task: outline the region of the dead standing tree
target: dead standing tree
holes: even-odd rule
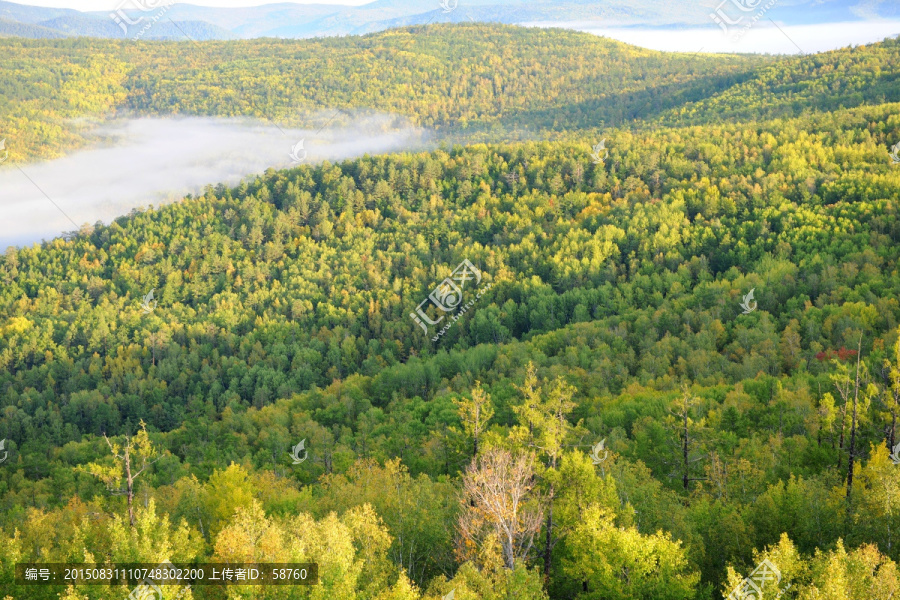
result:
[[[685,387],[680,398],[675,401],[670,409],[670,415],[667,419],[670,428],[674,431],[679,453],[679,459],[670,462],[675,468],[669,477],[680,475],[685,492],[689,491],[690,481],[701,481],[707,478],[692,476],[692,465],[706,458],[706,453],[699,456],[692,456],[693,449],[701,442],[698,432],[699,427],[690,416],[691,410],[699,400],[691,394],[689,390]]]
[[[129,520],[131,527],[135,527],[135,519],[133,505],[135,480],[151,465],[161,458],[150,440],[145,423],[141,419],[140,424],[140,431],[134,436],[126,435],[124,446],[113,442],[104,434],[104,438],[112,453],[113,459],[118,464],[108,465],[93,463],[87,464],[87,472],[95,476],[106,484],[108,490],[115,495],[126,495],[127,501]]]
[[[895,346],[895,355],[893,364],[890,359],[884,359],[881,372],[884,387],[882,392],[883,396],[883,403],[885,407],[891,415],[891,423],[887,432],[886,430],[886,438],[889,448],[894,451],[896,443],[895,439],[898,413],[900,410],[900,339]]]
[[[504,565],[510,570],[527,557],[540,530],[543,516],[542,504],[533,492],[534,456],[524,454],[514,457],[509,451],[492,449],[473,460],[463,477],[463,511],[459,518],[459,558],[467,559],[477,554],[478,547],[490,536],[494,536],[502,549]]]
[[[856,442],[858,428],[861,415],[866,415],[870,399],[877,394],[877,390],[871,385],[865,385],[862,400],[860,396],[860,388],[864,385],[863,381],[868,379],[868,373],[865,364],[861,363],[861,348],[862,336],[860,336],[856,358],[855,373],[851,376],[850,371],[840,361],[836,361],[838,372],[832,376],[832,380],[843,401],[842,414],[844,418],[849,409],[850,416],[850,437],[848,450],[848,459],[846,499],[848,503],[847,511],[851,510],[849,504],[852,497],[853,474],[855,461],[857,455]],[[862,411],[860,408],[861,401],[863,405]],[[842,428],[842,443],[843,441],[843,426]]]

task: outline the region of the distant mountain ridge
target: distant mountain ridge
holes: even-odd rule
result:
[[[136,0],[126,0],[120,3],[116,20],[110,16],[118,11],[81,12],[73,9],[36,7],[0,0],[0,35],[39,38],[79,36],[103,38],[135,38],[139,31],[142,39],[183,39],[187,37],[197,40],[255,38],[261,37],[302,38],[366,34],[396,27],[433,23],[470,21],[507,24],[537,22],[563,25],[574,22],[621,26],[692,27],[712,24],[709,16],[722,0],[701,0],[686,6],[660,0],[566,0],[562,2],[547,0],[451,0],[443,6],[439,0],[377,0],[361,6],[281,3],[241,8],[217,8],[178,3],[170,5],[154,0],[152,9],[140,10]],[[790,25],[900,17],[900,4],[869,2],[858,0],[780,0],[766,15]]]
[[[0,18],[0,37],[17,37],[46,39],[63,38],[68,36],[64,32],[28,23],[10,20],[5,18]]]

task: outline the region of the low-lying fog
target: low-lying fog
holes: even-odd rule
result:
[[[112,122],[94,131],[97,144],[59,159],[41,163],[14,165],[7,163],[0,165],[0,249],[13,245],[25,245],[59,236],[63,232],[78,229],[62,213],[68,215],[78,226],[99,221],[107,223],[137,207],[156,206],[202,190],[208,184],[226,183],[234,186],[245,176],[262,173],[268,168],[286,168],[297,165],[290,152],[304,164],[345,159],[364,155],[423,148],[427,142],[426,134],[402,119],[380,115],[354,117],[340,124],[324,128],[290,129],[252,121],[220,118],[142,118]],[[302,150],[296,145],[303,140]]]

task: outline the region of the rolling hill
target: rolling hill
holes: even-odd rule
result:
[[[659,53],[572,31],[464,23],[420,25],[346,38],[190,42],[0,38],[0,123],[12,161],[26,174],[29,160],[71,151],[84,142],[82,129],[120,114],[248,116],[288,125],[330,112],[375,110],[402,114],[443,137],[434,149],[267,170],[236,185],[209,185],[202,193],[0,254],[0,586],[5,600],[121,600],[144,583],[34,585],[14,579],[20,563],[318,564],[316,585],[231,587],[228,595],[266,600],[563,600],[713,600],[748,586],[764,566],[766,597],[891,599],[900,587],[898,419],[900,408],[900,112],[898,39],[811,56],[779,57]],[[178,591],[186,600],[219,600],[221,587],[198,585]],[[407,3],[383,1],[375,10],[401,10]]]
[[[0,107],[0,126],[6,133],[13,157],[58,155],[84,144],[83,137],[69,119],[88,116],[100,118],[122,112],[149,115],[181,114],[253,117],[298,125],[321,111],[366,109],[405,115],[416,124],[449,135],[500,139],[516,130],[533,132],[622,124],[643,110],[653,111],[689,99],[702,99],[752,75],[754,67],[772,60],[764,57],[740,56],[673,55],[641,49],[591,35],[566,31],[467,24],[404,29],[356,37],[309,40],[252,40],[237,42],[146,44],[100,40],[31,41],[10,39],[0,43]],[[80,80],[80,85],[62,85],[65,78]],[[34,126],[31,121],[53,124],[46,128]]]

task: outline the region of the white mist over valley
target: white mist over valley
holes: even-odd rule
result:
[[[129,119],[109,123],[94,131],[95,145],[55,160],[21,165],[4,164],[0,169],[0,247],[30,244],[55,237],[85,223],[107,222],[136,208],[163,204],[200,191],[207,185],[222,183],[234,185],[247,176],[261,173],[268,168],[280,168],[425,147],[428,137],[423,130],[410,126],[404,120],[384,115],[359,115],[325,128],[291,129],[244,119],[198,117]],[[296,146],[298,162],[290,156]]]

